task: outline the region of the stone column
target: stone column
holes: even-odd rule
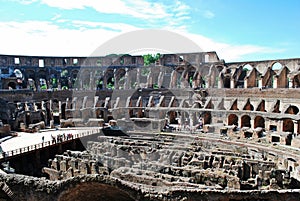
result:
[[[244,80],[244,88],[248,88],[248,79],[246,77]]]
[[[232,77],[230,80],[230,88],[235,88],[235,86],[234,79]]]
[[[298,133],[298,121],[294,120],[293,119],[294,127],[294,133]]]
[[[293,79],[292,78],[288,78],[288,88],[293,88]]]
[[[59,101],[59,120],[62,119],[62,103],[63,102]]]
[[[277,88],[278,84],[277,86],[278,82],[278,77],[277,76],[273,76],[273,88]]]
[[[283,121],[282,120],[278,120],[277,123],[277,131],[278,131],[282,132],[283,130]]]
[[[114,89],[119,89],[119,83],[118,83],[120,78],[117,73],[117,71],[118,70],[114,69],[114,74],[113,72],[114,79],[113,77],[114,81]]]
[[[258,87],[261,88],[262,88],[262,81],[261,77],[258,81]]]
[[[219,76],[217,81],[218,87],[219,89],[223,88],[223,79],[222,81],[221,76]]]
[[[136,79],[136,83],[137,83],[135,87],[137,90],[140,86],[140,68],[135,69],[137,70],[137,72],[136,77],[137,75]]]
[[[251,128],[254,129],[254,124],[255,120],[251,117],[250,124],[251,124]]]

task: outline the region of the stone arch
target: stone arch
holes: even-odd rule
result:
[[[88,70],[83,70],[82,73],[81,71],[79,76],[80,78],[81,83],[82,81],[82,85],[81,87],[85,88],[83,89],[88,89],[90,86],[90,71]]]
[[[238,116],[234,114],[230,114],[229,116],[228,114],[228,125],[234,125],[238,126]]]
[[[226,88],[230,88],[230,85],[231,77],[228,75],[221,74],[221,75],[223,82],[223,87]]]
[[[132,198],[126,191],[121,188],[115,187],[111,185],[97,182],[84,182],[86,183],[81,183],[69,188],[61,193],[58,198],[58,201],[67,201],[71,200],[75,201],[88,200],[92,200],[113,201],[132,201],[136,200]]]
[[[190,66],[187,70],[188,82],[190,87],[193,87],[194,85],[195,79],[195,75],[197,72],[196,68],[194,66]]]
[[[42,89],[48,88],[47,77],[47,73],[45,69],[40,69],[38,72],[37,81],[35,82],[37,82],[39,87]]]
[[[271,65],[271,69],[275,71],[278,71],[282,69],[283,67],[283,65],[281,63],[277,62],[273,62]]]
[[[277,77],[277,81],[276,85],[278,85],[275,87],[280,88],[288,88],[289,86],[290,78],[288,76],[290,72],[288,68],[286,67],[284,67],[278,72]]]
[[[263,72],[265,73],[262,73],[262,78],[261,76],[262,82],[262,87],[265,88],[271,88],[273,87],[274,79],[274,75],[276,75],[275,71],[271,69],[273,68],[269,67]]]
[[[238,88],[244,88],[244,82],[245,78],[247,75],[248,70],[245,67],[245,69],[241,66],[237,69],[236,74],[236,82],[235,87]]]
[[[286,109],[285,113],[287,114],[291,114],[295,115],[299,113],[299,108],[297,106],[291,105]]]
[[[249,115],[245,115],[241,117],[241,127],[247,127],[251,128],[251,117]]]
[[[237,99],[235,99],[234,102],[233,102],[231,107],[230,110],[239,110],[238,107]]]
[[[275,113],[281,113],[280,108],[280,100],[277,100],[274,104],[272,112]]]
[[[265,128],[265,119],[261,116],[256,116],[254,120],[254,128],[261,127],[261,128]]]
[[[245,63],[243,66],[243,70],[252,71],[253,70],[253,66],[248,63]]]
[[[125,80],[126,70],[123,68],[118,69],[115,73],[115,83],[116,89],[122,89],[124,86]]]
[[[7,86],[8,86],[8,89],[16,89],[17,84],[15,83],[17,82],[11,81],[10,81]]]
[[[244,110],[253,111],[254,109],[253,105],[250,103],[250,99],[248,99],[243,109]]]
[[[183,67],[179,67],[175,69],[172,73],[172,78],[171,80],[173,88],[178,88],[183,87],[182,84],[182,79],[184,79],[183,77],[184,69]]]
[[[77,79],[78,73],[79,72],[76,68],[75,70],[72,70],[70,74],[71,84],[70,88],[71,87],[72,89],[75,85]]]
[[[294,76],[292,79],[293,80],[292,87],[295,88],[299,88],[300,86],[300,73],[299,73],[295,75]]]
[[[258,105],[256,111],[266,112],[265,107],[265,100],[261,100],[261,101]]]
[[[283,122],[283,131],[285,132],[289,132],[294,133],[294,123],[292,119],[284,119]]]
[[[106,71],[104,76],[105,80],[104,84],[105,84],[107,89],[114,89],[115,80],[114,75],[114,70],[112,69],[107,69],[107,71]]]
[[[169,118],[169,123],[172,124],[178,124],[178,120],[179,116],[178,112],[174,110],[171,110],[167,112],[167,114]]]
[[[205,112],[202,114],[203,118],[203,123],[206,124],[210,124],[212,121],[212,117],[211,112]]]
[[[69,87],[69,83],[70,71],[69,73],[68,69],[62,69],[62,71],[60,73],[60,81],[62,89],[68,89]]]

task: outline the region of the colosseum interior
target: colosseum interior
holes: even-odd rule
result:
[[[299,116],[300,100],[299,90],[300,84],[300,59],[286,59],[227,63],[214,52],[200,52],[198,53],[162,54],[153,64],[145,65],[143,56],[119,55],[110,55],[103,57],[46,57],[11,55],[0,55],[0,72],[1,104],[0,113],[2,138],[14,132],[37,132],[41,129],[84,127],[92,127],[103,128],[96,140],[87,142],[86,151],[66,150],[49,159],[47,165],[38,170],[43,173],[42,177],[18,174],[4,174],[0,176],[1,198],[11,200],[82,200],[91,198],[97,200],[240,200],[299,200],[300,184],[300,134],[300,120]],[[106,136],[103,130],[111,122],[116,122],[123,134],[122,136]],[[20,187],[27,191],[18,190]]]

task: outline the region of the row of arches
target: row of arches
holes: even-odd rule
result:
[[[238,115],[234,114],[229,114],[227,118],[227,124],[230,125],[234,125],[241,128],[245,127],[252,128],[254,129],[259,127],[268,130],[278,131],[283,132],[300,133],[300,121],[296,122],[292,119],[288,118],[282,119],[283,120],[277,122],[277,124],[271,123],[273,124],[268,123],[269,127],[267,128],[266,129],[267,124],[266,120],[264,117],[260,116],[256,116],[252,118],[248,115],[243,115],[239,117]],[[281,131],[276,129],[281,128]]]
[[[265,100],[261,100],[255,107],[253,103],[252,104],[249,98],[244,105],[239,105],[237,99],[235,99],[231,105],[230,108],[230,110],[237,111],[241,110],[250,111],[269,112],[275,113],[279,113],[295,115],[299,114],[299,110],[298,106],[290,104],[284,105],[286,106],[280,107],[281,102],[278,100],[274,102],[273,103],[267,111],[267,109]],[[282,108],[283,111],[280,111],[280,108]]]

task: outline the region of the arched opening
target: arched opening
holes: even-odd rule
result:
[[[177,79],[175,81],[177,89],[178,88],[182,87],[182,79],[183,79],[182,75],[184,71],[184,68],[182,67],[180,67],[176,69],[173,76],[173,79]]]
[[[78,72],[78,70],[73,70],[71,73],[71,84],[70,88],[72,88],[76,87],[76,83]]]
[[[300,86],[300,73],[296,75],[295,75],[293,79],[293,88],[299,88]]]
[[[251,128],[251,120],[250,116],[246,115],[243,115],[245,116],[242,116],[241,121],[241,127],[247,127]]]
[[[69,79],[69,73],[67,69],[63,70],[62,69],[60,77],[61,87],[63,89],[69,89],[69,82],[68,77]]]
[[[116,187],[109,185],[96,182],[92,182],[88,183],[84,183],[78,184],[74,187],[70,187],[66,190],[62,192],[58,199],[58,201],[68,201],[70,200],[74,201],[91,200],[112,201],[131,201],[135,200],[133,198],[129,196],[127,192]]]
[[[8,85],[8,89],[12,90],[15,89],[16,89],[16,83],[14,82],[9,82]]]
[[[47,83],[46,79],[42,78],[39,79],[40,89],[42,90],[46,90],[47,88]]]
[[[254,128],[261,127],[261,128],[265,128],[265,121],[263,117],[261,116],[256,116],[254,120]]]
[[[53,116],[54,124],[60,124],[59,108],[59,101],[56,99],[54,99],[52,104],[52,108]]]
[[[23,86],[24,82],[23,84],[24,76],[21,70],[19,69],[15,69],[14,72],[14,74],[17,79],[17,84],[16,88],[19,88],[17,89],[23,88]]]
[[[294,125],[293,120],[289,119],[284,119],[283,122],[283,131],[285,132],[289,132],[294,133]]]
[[[105,76],[106,81],[105,85],[106,83],[106,88],[109,89],[113,90],[114,89],[114,85],[115,81],[113,70],[109,69],[111,70],[107,70],[107,71],[104,76]]]
[[[239,110],[238,107],[237,100],[235,100],[232,105],[230,109],[231,110]]]
[[[62,112],[61,116],[62,114],[62,119],[66,119],[66,103],[64,103],[60,106],[63,107],[61,109],[61,114]]]
[[[82,88],[85,89],[89,89],[90,85],[90,74],[88,70],[83,70],[85,71],[81,72],[80,77],[81,82],[82,80]]]
[[[230,76],[224,76],[223,80],[223,84],[224,88],[230,88]]]
[[[254,108],[252,104],[251,104],[249,99],[248,98],[247,102],[244,107],[243,110],[253,111]]]
[[[257,111],[266,112],[265,107],[265,100],[262,100],[259,104],[257,108]]]
[[[167,113],[169,118],[169,123],[172,124],[178,124],[177,113],[176,111],[170,111]]]
[[[278,62],[275,62],[272,66],[271,68],[272,70],[277,71],[281,70],[283,66],[281,66],[283,65]]]
[[[247,76],[248,70],[247,68],[242,68],[242,70],[240,66],[239,71],[239,72],[236,82],[236,88],[244,88],[245,78]]]
[[[126,72],[125,69],[120,69],[116,72],[115,79],[117,89],[122,89],[124,88],[125,80],[125,76]]]
[[[228,117],[228,125],[234,125],[238,126],[238,116],[234,114],[230,114]]]
[[[299,111],[298,107],[291,105],[290,105],[285,112],[286,114],[290,114],[295,115],[299,113]]]
[[[194,79],[195,71],[196,73],[196,68],[194,67],[190,67],[188,70],[188,78],[189,86],[192,87],[193,87],[193,84],[195,80]]]
[[[253,67],[249,64],[247,64],[243,66],[243,70],[250,71],[254,70],[253,69]]]
[[[281,113],[280,109],[279,111],[280,105],[280,100],[277,100],[274,106],[274,108],[272,112],[275,113]]]
[[[211,113],[209,112],[205,112],[202,114],[203,118],[203,124],[211,124],[212,118]]]

